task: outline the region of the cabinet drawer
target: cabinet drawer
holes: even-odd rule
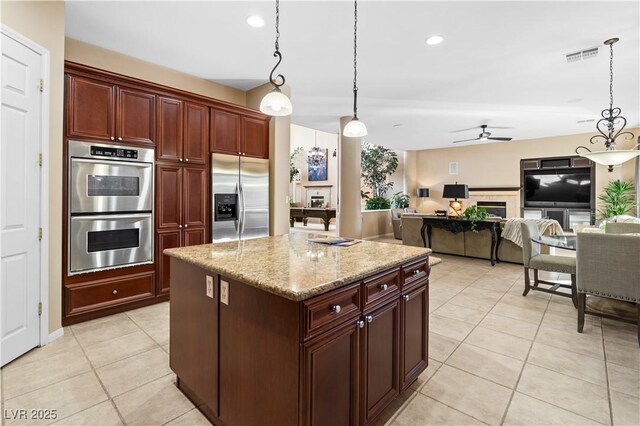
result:
[[[153,297],[154,295],[154,272],[149,273],[127,276],[119,278],[96,281],[86,284],[69,287],[66,288],[66,297],[67,315],[72,315],[79,314],[84,312],[113,306]]]
[[[430,270],[428,263],[428,257],[426,260],[422,260],[405,266],[403,268],[403,290],[408,286],[412,285],[418,281],[428,278]]]
[[[328,329],[336,326],[347,320],[357,316],[361,313],[360,283],[358,283],[316,297],[303,302],[304,307],[305,333],[305,338],[319,334]]]
[[[396,270],[388,272],[364,281],[363,287],[364,297],[364,310],[379,302],[398,294],[400,287],[400,271],[396,269]]]

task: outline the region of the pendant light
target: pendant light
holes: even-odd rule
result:
[[[354,99],[353,111],[354,111],[352,120],[347,123],[343,130],[343,136],[348,137],[362,137],[367,135],[367,129],[364,123],[358,119],[357,112],[357,94],[358,90],[357,83],[357,24],[358,20],[357,15],[357,0],[355,0],[354,3],[354,69],[353,92],[353,101]]]
[[[278,74],[274,79],[274,74],[277,68],[280,64],[282,60],[282,56],[279,50],[279,38],[280,34],[279,29],[279,0],[276,0],[276,18],[275,25],[276,33],[274,57],[278,58],[277,62],[270,74],[269,79],[274,88],[271,92],[264,96],[260,104],[260,111],[271,116],[287,116],[292,114],[292,104],[288,97],[279,88],[285,84],[285,78],[282,74]]]
[[[315,136],[314,147],[311,148],[307,155],[308,157],[308,165],[314,168],[318,168],[321,165],[325,163],[325,153],[322,149],[317,146],[317,131],[315,131]]]
[[[601,113],[602,118],[597,123],[597,129],[600,134],[592,136],[589,143],[604,142],[605,150],[599,151],[592,151],[584,146],[578,146],[575,151],[578,155],[589,159],[599,164],[608,166],[608,172],[613,171],[613,166],[619,165],[640,155],[640,151],[635,149],[625,150],[616,150],[616,139],[620,136],[624,135],[626,140],[633,138],[633,134],[627,131],[623,132],[628,121],[621,114],[621,109],[618,107],[613,108],[613,45],[620,39],[616,38],[612,38],[605,41],[604,44],[610,46],[610,82],[609,87],[610,103],[608,109],[604,109]],[[615,130],[617,125],[619,125],[619,129]]]

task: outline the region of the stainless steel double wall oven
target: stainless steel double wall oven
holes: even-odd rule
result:
[[[69,187],[68,260],[68,275],[153,262],[154,149],[111,145],[82,141],[70,140],[68,153],[69,167],[68,183]]]

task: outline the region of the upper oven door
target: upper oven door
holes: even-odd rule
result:
[[[153,204],[153,167],[151,163],[140,162],[118,161],[71,157],[69,187],[70,207],[70,214],[122,212],[151,212]]]

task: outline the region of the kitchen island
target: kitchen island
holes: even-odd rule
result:
[[[232,425],[370,424],[400,393],[404,392],[427,366],[429,249],[364,241],[348,247],[330,246],[308,241],[308,235],[299,234],[169,249],[163,252],[171,257],[170,346],[170,366],[177,376],[177,385],[214,424]]]

